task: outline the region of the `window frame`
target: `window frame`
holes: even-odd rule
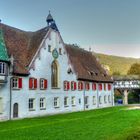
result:
[[[82,91],[84,87],[83,88],[84,84],[82,81],[78,81],[78,90],[81,91]]]
[[[64,97],[64,107],[68,107],[69,105],[69,97]]]
[[[89,96],[85,96],[84,100],[84,104],[87,105],[89,105]]]
[[[37,78],[30,77],[29,80],[29,89],[32,90],[36,90],[37,88]]]
[[[98,90],[100,91],[104,90],[103,89],[102,85],[103,87],[102,83],[99,83],[98,86]]]
[[[104,95],[104,102],[106,105],[107,101],[107,95]]]
[[[48,83],[47,79],[41,78],[40,79],[40,89],[43,90],[47,89]]]
[[[4,113],[3,112],[3,99],[4,98],[0,97],[0,114]]]
[[[52,52],[52,46],[50,45],[48,45],[48,52]]]
[[[45,97],[41,97],[40,100],[39,104],[40,108],[40,110],[42,110],[46,109],[46,98]]]
[[[35,111],[35,98],[29,98],[28,103],[28,107],[29,111]]]
[[[94,96],[92,97],[93,101],[93,105],[96,105],[96,96]]]
[[[54,97],[54,108],[59,108],[60,106],[60,98],[58,97]]]
[[[100,94],[98,101],[99,99],[99,104],[102,104],[102,96]]]
[[[74,91],[75,91],[77,87],[77,83],[75,81],[71,81],[71,90]]]
[[[76,106],[76,100],[75,96],[72,96],[71,99],[71,104],[72,106]]]
[[[63,87],[64,91],[68,91],[70,88],[70,82],[68,81],[64,81],[63,83]]]
[[[5,75],[6,73],[6,63],[2,62],[0,62],[0,75]]]

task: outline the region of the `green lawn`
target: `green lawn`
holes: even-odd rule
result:
[[[99,109],[90,111],[80,112],[65,114],[50,116],[19,120],[3,122],[0,123],[0,140],[9,140],[7,139],[19,140],[23,139],[34,140],[46,139],[51,140],[116,140],[137,138],[140,134],[140,110],[125,110],[126,107],[113,107],[115,108],[111,108]]]

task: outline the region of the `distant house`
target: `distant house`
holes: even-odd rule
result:
[[[102,107],[106,107],[113,106],[114,102],[113,82],[110,76],[107,75],[105,70],[101,66],[92,53],[82,49],[73,45],[68,45],[64,43],[55,22],[49,12],[47,19],[47,27],[41,29],[35,32],[29,32],[14,28],[4,24],[0,23],[0,120],[3,120],[17,118],[23,118],[65,112],[79,111],[98,108]]]

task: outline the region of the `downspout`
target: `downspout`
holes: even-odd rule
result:
[[[85,84],[86,84],[84,81],[84,90],[83,95],[84,107],[84,112],[85,110],[85,86],[86,88]]]
[[[113,90],[114,92],[114,88],[113,83],[111,87],[113,87],[111,89],[112,101],[112,106],[114,106],[114,94]]]
[[[97,85],[97,108],[99,108],[99,92],[98,87],[98,83],[96,83]]]
[[[12,101],[12,88],[11,87],[12,77],[10,77],[10,104],[9,102],[10,106],[9,115],[9,120],[11,120],[11,114],[12,110],[11,112],[12,106],[11,107]]]

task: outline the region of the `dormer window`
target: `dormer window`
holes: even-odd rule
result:
[[[5,74],[6,72],[6,64],[2,62],[0,62],[0,74]]]
[[[68,74],[73,73],[71,68],[69,67],[67,71]]]

